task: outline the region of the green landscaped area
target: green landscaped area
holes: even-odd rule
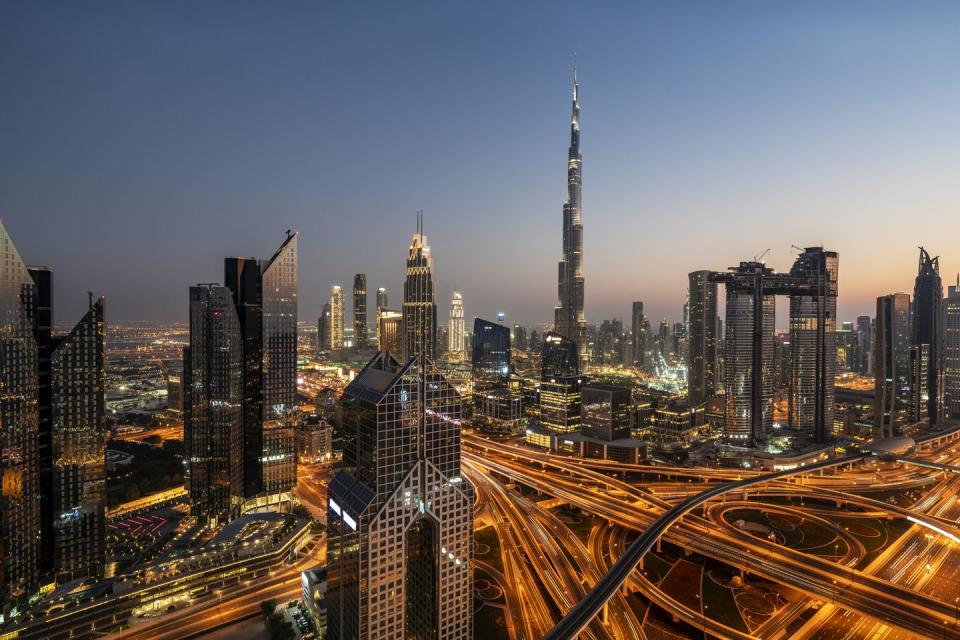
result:
[[[500,542],[494,527],[488,526],[478,530],[474,534],[475,553],[474,557],[492,566],[498,571],[503,572],[503,565],[500,550]]]
[[[726,567],[716,570],[711,569],[708,564],[703,573],[701,591],[704,604],[704,613],[711,618],[731,628],[744,632],[749,632],[741,616],[732,589],[728,586],[731,575]]]
[[[756,508],[731,510],[724,514],[727,522],[734,524],[739,520],[754,523],[771,529],[776,533],[777,542],[796,550],[833,559],[847,552],[847,543],[833,531],[821,523],[801,518],[797,515],[766,511],[759,503]]]
[[[474,622],[474,637],[486,640],[509,640],[510,637],[507,628],[503,609],[483,604],[481,601],[475,601]]]

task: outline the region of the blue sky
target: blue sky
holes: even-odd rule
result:
[[[301,230],[301,318],[314,318],[332,283],[350,286],[354,272],[367,272],[369,289],[386,286],[395,305],[400,301],[404,258],[419,207],[433,248],[442,321],[454,286],[463,291],[467,317],[506,311],[509,321],[551,321],[560,251],[572,57],[577,53],[582,100],[586,301],[587,321],[629,316],[629,301],[642,298],[653,320],[678,317],[689,270],[722,269],[770,248],[768,264],[786,270],[792,261],[791,245],[822,245],[840,252],[841,320],[872,310],[875,295],[911,288],[919,243],[940,255],[946,281],[960,268],[960,6],[955,3],[811,2],[564,3],[24,2],[0,3],[0,215],[26,260],[56,268],[58,319],[69,320],[81,313],[89,289],[108,295],[108,319],[186,319],[188,285],[220,279],[223,255],[270,256],[288,228]]]

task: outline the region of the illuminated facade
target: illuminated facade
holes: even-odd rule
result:
[[[405,360],[423,354],[432,361],[436,356],[437,320],[433,278],[431,250],[426,237],[422,232],[422,213],[418,213],[417,231],[412,238],[406,263],[406,276],[404,284],[403,319],[403,355]]]
[[[555,309],[555,332],[570,339],[576,344],[581,362],[588,362],[588,351],[587,330],[584,312],[584,290],[582,220],[581,222],[582,157],[580,151],[580,125],[579,86],[574,72],[570,144],[568,152],[568,173],[567,196],[563,209],[563,257],[558,264],[558,303]]]
[[[571,340],[555,332],[545,332],[541,357],[540,405],[540,424],[550,431],[558,433],[567,433],[580,430],[581,420],[581,392],[582,378],[579,372],[579,355],[577,345]]]
[[[511,339],[509,327],[501,324],[477,318],[473,321],[472,354],[471,360],[474,385],[473,403],[475,415],[488,427],[496,431],[513,432],[519,426],[518,422],[522,415],[520,397],[512,391],[510,384],[511,372]]]
[[[366,348],[368,340],[367,317],[367,302],[366,275],[362,273],[354,275],[353,296],[353,303],[354,345],[356,349],[361,350]]]
[[[930,426],[937,424],[941,416],[942,404],[942,393],[941,368],[943,341],[943,292],[939,269],[939,257],[931,257],[927,251],[921,247],[913,301],[911,344],[916,361],[911,365],[917,376],[914,392],[912,419],[918,421],[928,417]]]
[[[321,314],[318,319],[317,340],[317,352],[318,356],[323,352],[328,351],[330,346],[330,334],[332,318],[332,314],[329,301],[323,304]]]
[[[337,473],[330,485],[328,505],[328,639],[352,639],[437,638],[467,640],[473,639],[473,586],[472,571],[473,489],[460,473],[460,396],[426,358],[411,358],[404,365],[381,351],[343,392],[344,470]]]
[[[631,323],[632,343],[632,363],[636,366],[642,368],[646,367],[646,354],[648,347],[648,327],[644,313],[643,301],[634,301],[632,304]]]
[[[944,412],[951,418],[960,418],[960,276],[958,275],[957,284],[948,286],[948,295],[944,302],[945,309],[944,322],[943,379],[944,387]]]
[[[235,507],[233,497],[242,496],[244,479],[243,412],[244,374],[243,335],[230,290],[216,285],[199,285],[190,288],[190,346],[184,349],[184,439],[187,462],[187,487],[190,495],[191,513],[202,521],[215,525],[231,518]]]
[[[379,331],[379,350],[399,355],[402,349],[402,344],[403,314],[397,311],[384,308],[380,310]]]
[[[0,382],[4,391],[0,396],[0,446],[3,452],[1,467],[3,489],[0,493],[0,609],[5,617],[23,606],[37,591],[39,583],[39,552],[41,537],[38,433],[38,351],[33,329],[32,315],[36,299],[32,278],[4,227],[0,222]]]
[[[328,349],[332,351],[342,349],[344,345],[344,296],[343,291],[340,285],[332,285],[329,301],[331,316]]]
[[[687,357],[688,395],[690,406],[699,406],[715,394],[718,386],[717,367],[717,285],[712,278],[712,271],[697,271],[689,274],[689,290],[688,323],[689,329]]]
[[[462,354],[465,350],[465,339],[464,318],[463,301],[462,294],[458,291],[454,290],[450,309],[449,318],[448,351],[452,354]]]
[[[805,442],[823,443],[832,435],[834,424],[834,389],[836,369],[836,303],[838,292],[838,254],[818,247],[806,248],[797,258],[789,274],[801,281],[803,290],[790,295],[790,322],[791,370],[789,390],[789,428]]]
[[[877,297],[876,325],[874,332],[874,355],[873,366],[875,383],[874,392],[874,423],[879,437],[893,437],[901,434],[902,427],[908,417],[911,394],[910,297],[906,292]]]
[[[582,431],[584,435],[607,441],[629,438],[631,434],[631,393],[629,388],[611,385],[595,384],[591,383],[582,387],[581,394],[581,419]]]
[[[104,418],[105,367],[104,362],[104,300],[91,301],[88,311],[76,326],[65,336],[54,338],[55,344],[50,356],[52,474],[52,537],[53,567],[60,582],[101,573],[105,562],[105,518],[106,496],[105,473],[106,429]]]

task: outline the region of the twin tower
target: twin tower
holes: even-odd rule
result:
[[[689,274],[690,318],[688,383],[690,406],[702,404],[722,387],[725,392],[725,415],[724,436],[727,443],[748,448],[756,447],[768,440],[773,428],[775,360],[775,300],[779,294],[790,298],[790,351],[788,409],[788,427],[794,446],[825,442],[831,436],[834,420],[834,377],[836,369],[836,304],[838,289],[838,254],[818,246],[804,249],[788,273],[778,273],[758,261],[743,262],[725,272],[697,271]],[[719,380],[718,353],[719,319],[717,313],[717,286],[720,282],[726,286],[726,314],[723,357],[723,380]]]

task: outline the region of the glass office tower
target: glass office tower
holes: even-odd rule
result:
[[[342,639],[445,638],[467,640],[473,639],[472,523],[473,519],[473,489],[460,472],[460,396],[426,358],[416,357],[402,364],[383,351],[374,357],[343,393],[344,469],[336,474],[330,485],[328,507],[328,638]]]
[[[875,382],[874,405],[874,423],[879,437],[893,437],[901,434],[902,428],[908,417],[911,395],[910,299],[906,292],[877,297],[876,324],[874,330],[874,351],[873,366]]]
[[[430,247],[425,236],[422,232],[422,213],[418,213],[417,232],[413,235],[409,249],[406,265],[406,277],[404,282],[403,319],[403,354],[406,359],[422,354],[433,361],[436,355],[437,318],[432,273],[432,260]]]
[[[367,317],[367,301],[366,278],[365,274],[359,273],[354,276],[353,293],[353,305],[354,345],[355,349],[360,350],[366,349],[368,340]]]
[[[697,271],[689,274],[689,289],[688,320],[689,330],[687,356],[688,391],[689,407],[695,407],[702,404],[716,393],[717,381],[717,285],[712,279],[713,271]]]
[[[941,368],[943,343],[943,291],[939,268],[939,256],[931,257],[927,251],[921,247],[913,301],[913,315],[911,341],[917,361],[912,365],[918,376],[917,385],[914,386],[915,408],[911,418],[918,421],[928,417],[930,426],[937,424],[941,418],[942,394]]]

